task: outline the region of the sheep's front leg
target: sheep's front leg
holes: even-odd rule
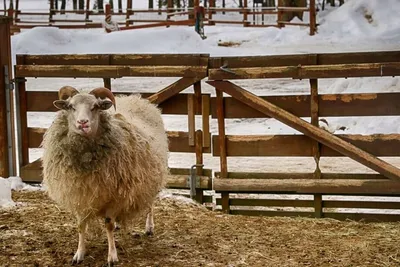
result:
[[[150,235],[149,236],[154,234],[154,226],[153,209],[153,205],[147,215],[146,223],[146,227],[145,229],[146,235]]]
[[[79,239],[78,247],[77,251],[74,256],[72,262],[72,264],[77,264],[83,261],[86,250],[85,243],[85,239],[87,223],[86,221],[82,221],[78,223]]]
[[[115,220],[112,219],[108,217],[105,220],[105,225],[107,234],[108,242],[108,266],[114,266],[114,263],[118,262],[117,252],[115,244],[114,233],[113,233],[115,225]]]

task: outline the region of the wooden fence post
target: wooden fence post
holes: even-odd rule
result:
[[[128,0],[127,3],[126,18],[126,22],[125,26],[127,27],[130,25],[129,18],[130,20],[130,15],[132,11],[132,0]]]
[[[310,34],[311,36],[315,35],[316,29],[316,15],[315,0],[310,0],[310,8],[309,6],[310,12]]]
[[[220,162],[220,179],[226,179],[228,175],[227,170],[227,159],[226,146],[225,125],[224,102],[223,96],[223,92],[217,89],[216,91],[217,101],[217,109],[218,131],[219,142]],[[229,194],[228,192],[221,192],[222,209],[224,213],[230,213]]]
[[[248,9],[247,11],[248,6],[248,2],[249,1],[245,0],[243,2],[243,26],[246,27],[250,24],[247,22],[248,18]]]
[[[11,101],[12,97],[11,90],[11,51],[10,34],[11,36],[10,28],[12,21],[12,17],[0,16],[0,66],[1,70],[0,79],[0,176],[5,177],[9,177],[13,172],[14,168],[12,156],[13,156],[9,149],[12,148],[12,139],[11,137],[12,131],[11,122],[12,124],[11,109]]]

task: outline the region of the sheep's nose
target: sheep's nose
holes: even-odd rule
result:
[[[77,123],[79,124],[83,124],[83,125],[88,123],[88,120],[86,119],[80,119],[82,120],[78,120]]]

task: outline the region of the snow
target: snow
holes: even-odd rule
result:
[[[0,208],[6,208],[15,206],[15,202],[12,200],[11,195],[11,185],[9,181],[8,180],[1,177],[0,178]]]
[[[42,186],[34,186],[24,183],[20,177],[13,176],[6,179],[1,177],[0,178],[0,208],[7,208],[15,206],[18,203],[15,203],[12,199],[12,190],[17,191],[33,191],[42,190]]]
[[[239,56],[345,52],[380,51],[400,50],[400,0],[347,0],[343,6],[334,8],[328,6],[327,10],[319,12],[317,20],[319,24],[317,36],[309,36],[309,27],[289,26],[282,29],[272,28],[245,28],[241,26],[205,26],[205,33],[208,38],[204,41],[195,33],[193,27],[182,27],[158,28],[115,32],[107,34],[101,29],[79,30],[62,30],[55,28],[37,28],[25,31],[12,37],[12,54],[56,54],[139,53],[208,53],[212,56]],[[370,77],[368,78],[328,79],[319,79],[319,89],[321,94],[342,93],[363,93],[400,92],[400,79],[396,77]],[[313,172],[315,164],[312,158],[282,157],[280,158],[228,158],[229,171],[278,172]],[[328,130],[338,134],[355,134],[400,133],[400,120],[398,116],[378,118],[368,117],[325,118],[329,123]],[[309,94],[309,85],[307,80],[300,81],[289,79],[272,79],[268,80],[246,80],[234,82],[248,90],[259,95]],[[226,134],[299,134],[298,132],[273,119],[251,119],[241,120],[226,120]],[[155,92],[174,82],[176,78],[123,78],[112,81],[114,91]],[[101,79],[28,79],[27,90],[54,91],[67,84],[86,90],[103,84]],[[323,158],[320,163],[322,172],[372,172],[371,170],[349,159],[339,158]],[[28,114],[29,127],[48,127],[54,117],[54,113],[38,113],[32,112]],[[196,161],[194,155],[182,153],[171,153],[169,163],[170,167],[189,167]],[[163,116],[168,130],[187,131],[187,116]],[[21,6],[27,8],[47,9],[47,1],[21,0]],[[204,161],[205,167],[219,171],[219,159],[205,154]],[[42,152],[40,149],[30,149],[30,161],[40,158]],[[134,1],[134,8],[147,8],[147,1]],[[204,92],[215,94],[214,89],[203,82],[202,87]],[[235,42],[241,44],[234,47],[217,46],[222,42]],[[217,134],[216,120],[211,120],[211,134]],[[395,158],[386,158],[388,162],[400,167],[400,160]],[[234,18],[234,14],[220,15],[220,19]],[[196,117],[196,125],[201,128],[201,118]],[[103,16],[97,16],[97,20],[103,20]],[[193,92],[190,88],[184,92]],[[310,19],[305,15],[304,20]]]

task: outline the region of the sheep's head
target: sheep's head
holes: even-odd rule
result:
[[[92,136],[96,135],[98,129],[101,111],[109,109],[113,104],[115,107],[115,99],[111,91],[106,88],[102,88],[102,87],[94,89],[89,93],[79,93],[77,89],[69,86],[64,86],[58,91],[59,99],[53,102],[54,106],[59,109],[66,110],[68,113],[68,122],[70,131],[86,136]]]

